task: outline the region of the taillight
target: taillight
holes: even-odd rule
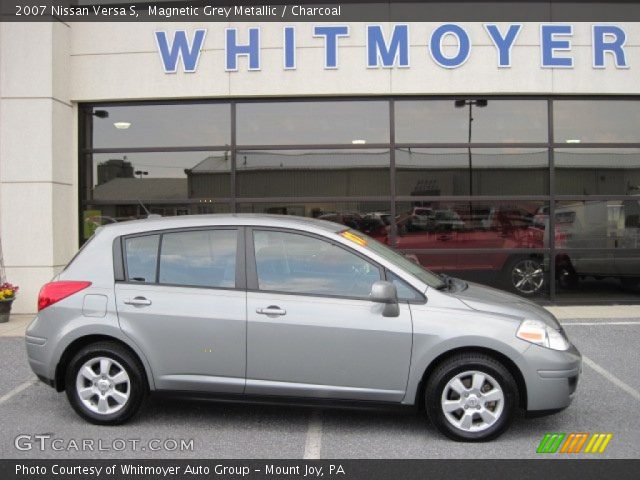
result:
[[[47,283],[40,290],[38,298],[38,312],[58,302],[63,299],[68,297],[90,286],[92,282],[84,281],[57,281],[55,282]]]

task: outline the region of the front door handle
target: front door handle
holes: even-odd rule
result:
[[[281,316],[286,315],[286,310],[281,308],[277,306],[272,305],[266,308],[260,308],[256,309],[256,313],[258,314],[272,316]]]
[[[128,305],[139,306],[148,306],[152,304],[152,302],[144,297],[139,296],[132,299],[130,298],[124,301],[124,303]]]

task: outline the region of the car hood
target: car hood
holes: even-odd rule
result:
[[[473,283],[468,283],[466,289],[451,294],[457,298],[469,307],[475,310],[500,314],[535,320],[539,320],[557,330],[562,330],[556,318],[550,312],[531,301],[516,295],[493,288]]]

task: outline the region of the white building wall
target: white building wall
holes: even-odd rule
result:
[[[77,102],[117,100],[246,96],[448,94],[640,94],[640,23],[619,24],[628,32],[627,56],[631,69],[593,69],[591,58],[591,23],[574,23],[573,47],[574,69],[545,69],[540,67],[539,23],[526,23],[512,51],[512,67],[497,69],[497,52],[481,23],[460,24],[470,33],[472,48],[470,59],[461,67],[449,70],[440,67],[431,59],[427,47],[430,35],[439,23],[410,23],[410,69],[367,69],[366,64],[366,23],[350,23],[350,36],[339,40],[339,69],[324,70],[324,39],[313,37],[313,23],[290,24],[297,27],[297,70],[283,70],[282,24],[178,23],[82,23],[0,23],[0,227],[9,279],[23,288],[13,310],[33,313],[38,289],[68,262],[78,245],[77,207]],[[166,29],[171,39],[176,29],[186,29],[191,37],[196,27],[208,30],[197,73],[164,74],[153,31]],[[247,27],[261,26],[261,71],[247,71],[247,58],[240,58],[238,72],[225,72],[224,28],[237,27],[241,44],[248,40]],[[391,25],[382,24],[388,33]]]
[[[69,98],[69,49],[70,27],[61,23],[0,23],[0,231],[8,280],[20,286],[21,290],[14,305],[14,312],[35,312],[38,289],[64,266],[77,247],[77,163],[74,148],[74,109]]]

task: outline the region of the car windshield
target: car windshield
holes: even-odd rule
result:
[[[348,236],[345,238],[359,238],[366,241],[361,243],[357,243],[372,251],[383,258],[409,273],[430,287],[437,289],[441,289],[445,287],[445,282],[439,276],[417,264],[383,244],[369,237],[358,231],[352,230],[346,230],[354,237]]]

